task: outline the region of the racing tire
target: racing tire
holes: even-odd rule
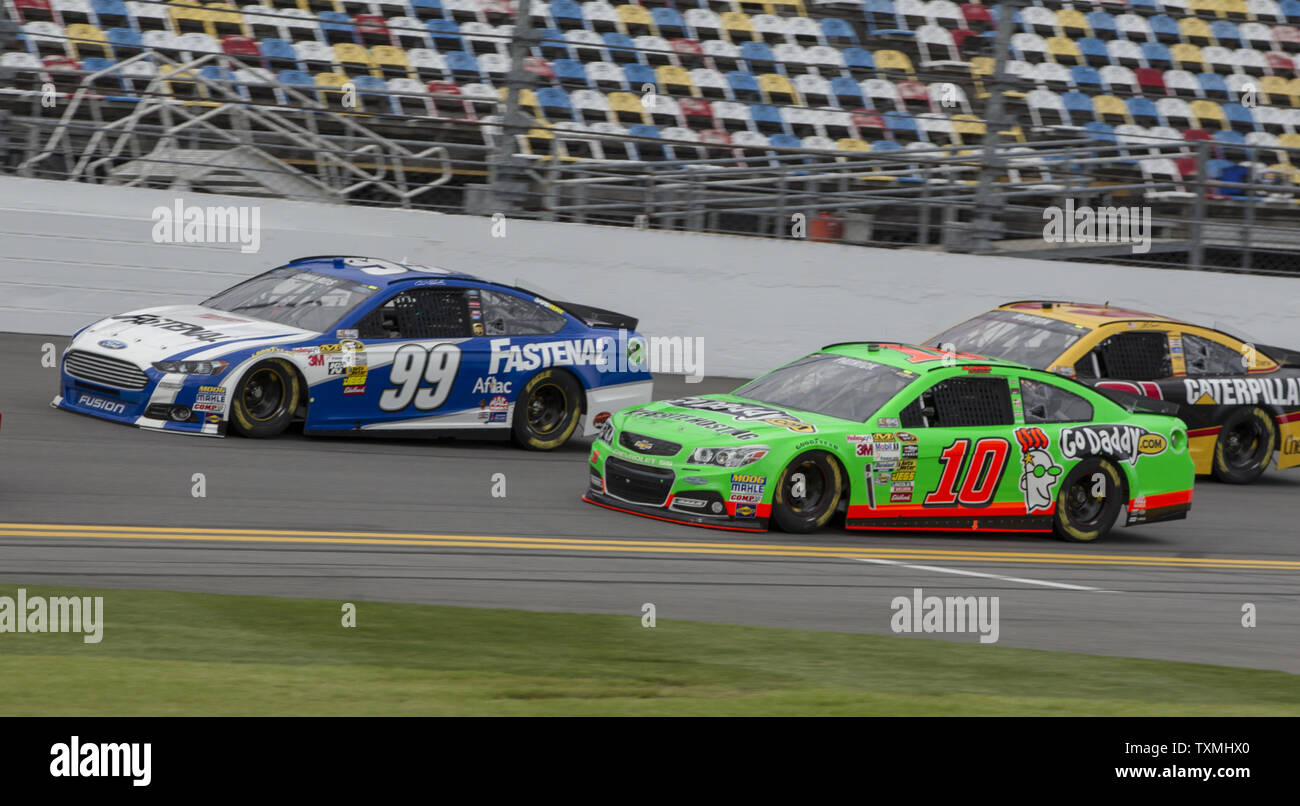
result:
[[[1127,509],[1127,495],[1123,473],[1112,461],[1099,458],[1088,458],[1080,462],[1066,475],[1057,492],[1054,518],[1054,533],[1058,538],[1070,542],[1093,542],[1107,536],[1121,513]]]
[[[247,371],[236,388],[231,402],[230,419],[232,429],[241,435],[253,438],[267,438],[279,435],[288,427],[294,416],[301,394],[300,378],[293,367],[283,359],[272,359],[258,364]]]
[[[798,456],[785,468],[775,489],[771,511],[771,519],[782,531],[798,534],[810,533],[824,526],[838,509],[842,495],[844,476],[839,463],[827,453],[820,451],[808,451]]]
[[[512,429],[515,442],[525,448],[544,451],[558,448],[567,442],[575,430],[580,417],[582,389],[573,376],[563,370],[549,369],[537,374],[526,384],[516,401]]]
[[[1277,430],[1271,417],[1259,407],[1242,407],[1231,412],[1221,426],[1215,446],[1212,467],[1212,475],[1217,481],[1234,484],[1249,484],[1259,478],[1272,460],[1273,453],[1277,446]]]

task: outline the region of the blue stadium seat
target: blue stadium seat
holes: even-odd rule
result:
[[[99,57],[90,57],[82,60],[82,69],[88,72],[92,73],[107,69],[113,66],[116,62],[110,59]]]
[[[1134,13],[1140,13],[1144,11],[1151,13],[1159,12],[1159,7],[1154,0],[1129,0],[1129,9]]]
[[[1253,114],[1250,109],[1238,103],[1224,103],[1221,107],[1230,126],[1235,129],[1239,126],[1248,128],[1255,131],[1257,127]]]
[[[581,5],[573,0],[552,0],[550,7],[550,12],[552,19],[558,26],[561,19],[577,22],[577,27],[585,27],[586,22]]]
[[[1219,20],[1211,23],[1210,27],[1211,33],[1215,38],[1220,46],[1231,48],[1238,48],[1242,46],[1242,42],[1240,34],[1236,24],[1225,20]]]
[[[851,70],[855,70],[874,71],[875,67],[873,58],[871,53],[863,48],[851,47],[842,51],[847,67]],[[1300,0],[1296,0],[1299,4]]]
[[[993,29],[983,35],[996,35],[996,29],[999,23],[1000,16],[1002,5],[994,5],[989,8],[990,17],[993,23]],[[1025,32],[1033,32],[1025,27],[1023,17],[1019,9],[1015,9],[1013,16],[1013,33],[1019,30]]]
[[[591,86],[584,67],[581,62],[563,57],[552,62],[552,69],[557,79],[564,83],[579,83],[587,86]]]
[[[777,107],[763,104],[754,104],[749,107],[750,115],[758,130],[763,133],[774,132],[787,133],[787,125],[783,119],[780,111]]]
[[[667,158],[664,146],[656,146],[644,143],[631,144],[641,159],[660,160]],[[629,136],[646,138],[661,139],[661,135],[658,127],[646,124],[636,124],[628,127],[627,132]]]
[[[1279,7],[1281,11],[1289,23],[1294,24],[1300,23],[1300,0],[1281,0]]]
[[[262,57],[273,65],[280,63],[297,65],[297,58],[296,53],[291,43],[280,39],[271,38],[261,40],[259,47]]]
[[[355,38],[355,27],[350,16],[341,12],[326,11],[318,14],[319,25],[322,37],[328,42],[353,42]]]
[[[1229,92],[1227,85],[1223,76],[1217,74],[1212,72],[1203,72],[1195,75],[1204,93],[1208,96],[1212,94],[1216,94],[1220,96],[1227,96]]]
[[[772,49],[764,42],[747,41],[740,46],[740,56],[750,64],[751,71],[758,67],[766,71],[776,62]]]
[[[1138,125],[1157,125],[1160,118],[1158,110],[1154,102],[1147,98],[1138,96],[1126,99],[1126,105],[1130,114]],[[1146,123],[1143,119],[1149,119]]]
[[[553,110],[560,110],[565,118],[573,118],[573,109],[568,94],[563,90],[552,87],[536,89],[536,97],[539,107],[545,111],[548,117],[554,119]]]
[[[685,31],[686,27],[684,20],[680,13],[675,8],[659,7],[651,9],[652,20],[661,30],[666,27]]]
[[[1076,114],[1085,115],[1087,120],[1093,120],[1094,114],[1092,100],[1087,94],[1076,91],[1061,92],[1061,98],[1069,115],[1077,126],[1080,120],[1075,119]]]
[[[563,32],[558,29],[543,29],[539,31],[541,52],[544,58],[553,59],[567,59],[571,57],[569,46]]]
[[[1161,43],[1155,42],[1147,42],[1140,45],[1141,51],[1144,58],[1150,66],[1159,69],[1169,69],[1172,62],[1171,55],[1168,47]]]
[[[1219,167],[1217,179],[1224,182],[1245,183],[1249,182],[1249,168],[1230,162],[1226,165]],[[1217,188],[1216,192],[1222,196],[1237,197],[1243,196],[1245,192],[1244,188]]]
[[[441,51],[454,51],[464,49],[464,44],[459,32],[459,26],[455,21],[443,19],[431,19],[425,24],[432,38],[435,48]]]
[[[654,68],[638,63],[630,63],[623,66],[624,77],[630,87],[635,91],[639,91],[642,86],[646,84],[656,86],[657,80]]]
[[[1117,142],[1113,127],[1109,124],[1093,121],[1084,124],[1083,128],[1086,135],[1092,139],[1113,143]]]
[[[832,94],[842,106],[860,107],[866,105],[859,85],[852,77],[838,76],[830,80]],[[846,105],[845,99],[849,99]]]
[[[440,18],[444,16],[444,11],[442,5],[441,0],[408,0],[409,5],[414,15],[418,18],[422,19],[427,17]],[[426,13],[420,14],[423,9]]]
[[[280,71],[277,76],[277,80],[281,83],[285,84],[301,86],[314,87],[314,81],[311,75],[304,71],[293,69]]]
[[[823,34],[830,43],[842,45],[849,44],[856,46],[858,43],[858,39],[851,25],[842,19],[828,17],[821,20],[821,26]]]
[[[106,37],[115,54],[121,57],[132,55],[143,50],[143,45],[140,33],[130,28],[111,28],[106,33]]]
[[[761,91],[754,75],[744,71],[731,71],[724,74],[734,97],[740,99],[759,96]]]
[[[470,78],[476,80],[482,78],[476,57],[471,53],[464,51],[451,51],[444,54],[448,70],[458,79]]]
[[[915,35],[908,28],[905,19],[897,13],[893,0],[864,0],[863,7],[868,30],[874,35]]]
[[[91,5],[98,19],[101,28],[107,27],[116,21],[126,24],[130,22],[131,17],[123,0],[92,0]]]
[[[1104,42],[1096,38],[1089,37],[1085,37],[1074,41],[1085,61],[1089,63],[1096,61],[1106,64],[1111,63],[1110,55]]]
[[[1095,11],[1086,15],[1086,19],[1095,36],[1100,39],[1117,39],[1117,25],[1114,16],[1106,12],[1100,11]]]
[[[639,59],[644,60],[638,53],[632,40],[628,35],[616,32],[607,32],[602,35],[602,39],[610,52],[612,58],[618,59],[618,55],[626,56],[631,55]]]
[[[235,83],[237,79],[233,71],[228,68],[215,65],[205,65],[199,72],[200,77],[207,80],[214,81],[221,81]],[[90,69],[90,62],[93,60],[87,59],[85,63],[87,69]]]
[[[1071,68],[1071,76],[1076,86],[1080,89],[1095,89],[1099,90],[1103,87],[1099,71],[1093,67],[1085,65],[1077,65]]]
[[[876,141],[871,143],[871,148],[873,152],[890,152],[903,150],[903,148],[898,142],[887,140]]]
[[[1170,36],[1176,39],[1181,38],[1181,33],[1175,20],[1164,14],[1160,14],[1151,17],[1147,20],[1155,36],[1160,37]]]
[[[803,144],[801,139],[793,135],[781,133],[772,135],[769,139],[769,143],[774,147],[787,148],[802,148]]]
[[[913,139],[925,139],[922,131],[917,125],[914,118],[910,114],[893,111],[887,111],[883,115],[887,128],[896,136],[901,133],[909,133]]]

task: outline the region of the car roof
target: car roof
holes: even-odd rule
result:
[[[1108,304],[1082,303],[1052,300],[1024,300],[1002,304],[998,309],[1027,313],[1093,329],[1108,324],[1138,321],[1147,321],[1180,324],[1191,324],[1163,316],[1119,307],[1113,307]]]
[[[889,341],[865,341],[861,342],[845,342],[827,345],[822,351],[879,363],[920,374],[926,372],[956,366],[1004,367],[1014,369],[1032,369],[1026,365],[995,358],[964,353],[948,355],[934,348]]]
[[[387,285],[400,282],[427,279],[434,277],[481,282],[489,282],[470,274],[439,267],[434,267],[410,262],[350,255],[325,255],[296,258],[283,266],[297,268],[372,285]],[[402,271],[386,274],[369,273],[364,270],[368,265],[391,269],[402,269]]]

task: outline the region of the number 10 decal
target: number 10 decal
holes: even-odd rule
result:
[[[390,380],[395,386],[384,389],[379,398],[380,410],[393,412],[402,410],[413,404],[418,411],[429,411],[439,408],[446,400],[450,394],[461,359],[461,349],[455,344],[437,344],[430,348],[414,344],[405,344],[396,351],[390,371]],[[425,382],[428,386],[421,386],[421,381]]]
[[[999,438],[985,438],[979,440],[971,451],[969,439],[958,439],[942,451],[939,458],[943,465],[943,471],[937,488],[925,496],[924,506],[949,506],[986,507],[991,503],[1006,467],[1010,446],[1007,440]],[[957,484],[959,476],[965,476],[958,491]],[[969,465],[965,460],[969,450],[970,456]]]

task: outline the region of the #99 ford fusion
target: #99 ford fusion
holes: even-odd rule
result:
[[[521,289],[439,269],[369,258],[324,256],[298,259],[226,290],[198,305],[152,308],[108,317],[78,332],[63,355],[56,407],[150,429],[219,436],[229,429],[249,437],[273,437],[298,420],[309,434],[380,433],[458,435],[510,434],[523,447],[546,450],[561,446],[577,431],[592,435],[611,412],[650,400],[652,384],[635,318],[583,305],[551,302]]]

